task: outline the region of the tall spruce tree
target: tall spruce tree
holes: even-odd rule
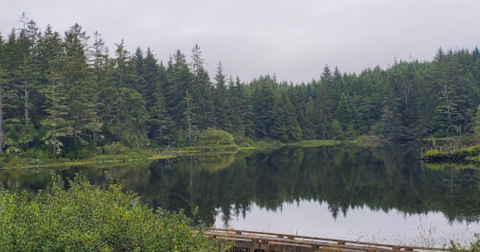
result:
[[[269,76],[262,77],[261,76],[259,80],[252,83],[253,87],[253,94],[252,98],[253,110],[255,115],[254,124],[254,133],[256,137],[261,138],[269,136],[271,127],[274,120],[273,113],[275,102],[274,89],[275,83],[273,79]]]
[[[457,108],[457,104],[454,99],[455,93],[454,84],[450,82],[448,74],[448,69],[452,59],[451,53],[446,55],[441,48],[437,51],[437,55],[435,57],[435,71],[436,82],[438,86],[438,97],[439,103],[436,109],[438,113],[446,115],[448,124],[447,133],[454,130],[454,116],[458,113]]]
[[[0,33],[0,154],[3,153],[3,149],[6,148],[7,153],[12,153],[19,152],[21,148],[18,148],[18,142],[23,142],[22,140],[18,141],[17,139],[22,137],[18,134],[13,138],[5,134],[6,130],[8,130],[6,121],[12,121],[19,122],[14,118],[10,118],[6,117],[6,108],[12,108],[13,110],[18,107],[14,103],[16,96],[16,89],[12,88],[11,85],[12,81],[9,77],[7,69],[2,66],[7,64],[8,57],[6,55],[5,48],[5,44]],[[29,138],[30,136],[26,133],[23,138]]]
[[[149,129],[149,138],[157,144],[168,144],[171,139],[170,131],[171,131],[173,122],[170,117],[167,111],[163,89],[163,82],[166,82],[166,69],[161,65],[159,66],[149,47],[143,62],[142,69],[140,73],[143,74],[142,79],[143,83],[141,93],[145,100],[147,110],[150,116]]]
[[[305,112],[305,116],[304,119],[302,123],[303,127],[302,129],[304,138],[308,140],[315,139],[317,138],[315,127],[316,117],[316,110],[315,105],[311,96],[306,104]]]
[[[2,62],[0,62],[0,155],[3,151],[4,145],[4,127],[3,129],[4,120],[3,115],[4,117],[4,109],[5,91],[5,87],[7,84],[6,74],[6,70],[2,67]],[[0,36],[0,47],[2,47],[3,42]],[[0,50],[0,57],[3,56],[3,55]]]
[[[35,92],[36,82],[39,74],[35,65],[35,59],[37,55],[37,47],[39,40],[39,32],[35,22],[29,18],[23,13],[20,20],[23,27],[21,28],[18,41],[20,45],[21,64],[19,66],[17,70],[17,82],[19,97],[21,97],[23,102],[23,108],[24,116],[23,114],[24,125],[29,125],[30,121],[30,115],[29,111],[31,106],[30,98],[32,93]]]
[[[108,87],[106,87],[107,93],[104,93],[105,97],[102,98],[106,100],[104,111],[104,126],[107,132],[110,134],[111,140],[118,141],[127,146],[133,147],[138,146],[144,146],[149,144],[147,136],[147,124],[149,117],[145,101],[141,95],[134,89],[136,77],[134,66],[130,60],[129,53],[125,48],[123,41],[117,45],[116,54],[116,58],[110,62],[108,77]]]
[[[62,40],[58,32],[53,32],[52,28],[48,26],[43,37],[41,52],[44,60],[44,72],[46,83],[41,91],[45,98],[45,106],[44,110],[46,115],[41,122],[43,126],[48,128],[48,133],[44,138],[47,144],[52,145],[52,150],[54,155],[60,154],[63,144],[60,137],[70,136],[73,132],[73,120],[68,117],[69,113],[67,101],[68,96],[65,83],[65,79],[61,72],[65,57],[65,51],[62,45]]]
[[[251,98],[251,94],[247,85],[241,83],[240,79],[237,75],[237,77],[234,84],[229,89],[231,100],[231,108],[234,112],[239,118],[239,122],[242,125],[237,125],[236,120],[233,127],[239,127],[235,129],[242,131],[239,136],[248,136],[253,137],[254,133],[253,130],[254,124],[253,120],[254,116],[253,107]]]
[[[194,112],[196,114],[197,118],[198,127],[201,129],[205,129],[209,127],[214,126],[216,121],[214,109],[213,105],[212,88],[209,76],[207,71],[204,66],[204,61],[200,47],[197,45],[195,45],[192,50],[192,60],[191,64],[192,80],[189,87],[189,91],[192,96],[192,104],[195,109]]]
[[[193,146],[197,132],[196,118],[196,114],[194,112],[195,108],[192,102],[193,99],[187,88],[186,92],[185,99],[184,105],[185,103],[185,110],[184,112],[185,118],[184,118],[187,129],[188,137],[188,142],[189,146]]]
[[[215,87],[213,91],[213,98],[214,102],[213,103],[215,109],[216,125],[220,129],[231,132],[233,127],[231,120],[233,116],[232,115],[232,111],[230,102],[230,98],[227,93],[226,77],[223,73],[223,67],[220,61],[217,67],[217,72],[214,78],[216,83],[215,82]]]
[[[49,129],[49,131],[46,137],[46,143],[52,145],[52,150],[54,155],[60,154],[63,143],[60,139],[60,137],[70,136],[73,132],[73,123],[75,122],[68,117],[69,112],[66,97],[67,99],[67,94],[63,77],[53,66],[46,72],[48,83],[42,91],[46,99],[46,106],[45,111],[47,115],[41,122],[41,124]]]
[[[107,71],[106,69],[109,62],[108,55],[108,48],[106,48],[105,43],[102,38],[100,34],[96,31],[94,34],[94,42],[91,53],[90,62],[90,71],[92,72],[93,84],[94,89],[91,97],[93,105],[92,109],[97,116],[96,119],[91,121],[91,125],[89,127],[92,132],[92,143],[95,148],[99,139],[99,135],[102,130],[103,125],[102,118],[105,114],[105,103],[102,102],[102,97],[108,97],[108,93],[112,90],[108,89],[107,80]]]
[[[88,37],[79,24],[74,24],[65,34],[65,39],[64,43],[65,53],[65,58],[62,71],[65,77],[64,78],[66,84],[67,100],[69,111],[69,118],[74,121],[74,126],[73,136],[76,142],[87,143],[87,140],[92,138],[92,132],[98,132],[100,119],[96,110],[95,98],[96,86],[93,76],[88,64]]]
[[[186,91],[191,84],[192,80],[192,75],[189,68],[184,55],[179,49],[173,57],[174,62],[170,61],[167,70],[167,88],[168,88],[166,97],[167,109],[173,120],[177,129],[177,130],[186,128],[183,118],[184,118],[185,106],[185,97]]]
[[[347,94],[342,93],[340,97],[340,100],[338,104],[338,108],[337,108],[335,117],[336,119],[340,124],[343,130],[345,130],[351,125],[353,125],[353,121],[351,105],[350,99],[347,95]]]
[[[333,118],[334,114],[334,104],[332,88],[331,84],[332,82],[332,77],[328,66],[325,66],[323,74],[316,92],[316,99],[315,101],[318,113],[317,117],[318,119],[318,124],[320,127],[318,132],[324,137],[322,138],[327,138],[328,129],[329,129],[330,122]]]
[[[288,131],[288,121],[286,108],[285,103],[287,102],[284,95],[280,93],[277,89],[274,98],[274,105],[272,111],[272,122],[271,126],[269,130],[269,135],[279,140],[284,142],[289,140]]]

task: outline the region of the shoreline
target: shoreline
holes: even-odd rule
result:
[[[105,155],[101,154],[88,159],[83,159],[73,160],[64,158],[54,159],[42,159],[15,157],[0,168],[0,170],[6,170],[27,169],[53,167],[80,166],[89,165],[111,165],[137,162],[144,161],[149,161],[175,158],[179,156],[190,155],[201,155],[211,153],[219,154],[226,153],[236,153],[240,151],[278,149],[287,146],[307,148],[311,148],[325,146],[333,146],[343,144],[356,144],[360,145],[364,142],[358,139],[352,140],[334,140],[328,139],[324,140],[314,139],[312,140],[302,140],[297,142],[285,143],[273,140],[272,141],[264,140],[255,142],[253,146],[223,145],[215,146],[194,146],[184,147],[168,151],[158,152],[158,154],[148,153],[144,150],[140,151],[133,151],[129,154]]]

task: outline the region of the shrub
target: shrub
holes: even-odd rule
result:
[[[114,155],[123,154],[127,152],[128,150],[129,149],[119,142],[111,142],[113,143],[106,144],[106,145],[102,147],[102,154],[109,155]]]
[[[134,194],[121,192],[123,186],[111,183],[105,189],[92,185],[83,177],[76,177],[73,181],[69,181],[71,187],[65,191],[54,181],[51,194],[40,192],[35,195],[30,195],[25,192],[19,193],[9,193],[4,190],[0,190],[0,246],[3,251],[213,251],[218,250],[203,235],[201,231],[193,228],[190,220],[181,213],[171,213],[159,209],[154,212],[146,206],[137,202],[138,198]]]
[[[480,251],[480,238],[478,234],[475,235],[478,240],[475,242],[471,243],[469,248],[465,248],[453,242],[451,242],[451,246],[447,249],[447,251],[452,252],[476,252]]]
[[[440,153],[438,149],[431,149],[427,151],[427,152],[423,155],[427,157],[430,156],[435,156],[439,154]]]
[[[198,145],[202,145],[206,146],[213,145],[231,145],[235,144],[233,135],[225,131],[212,128],[211,128],[201,132],[200,136],[198,140]]]

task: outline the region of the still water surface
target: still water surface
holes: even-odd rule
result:
[[[107,175],[124,181],[126,190],[137,192],[143,201],[149,205],[175,211],[183,209],[189,216],[198,205],[198,214],[194,217],[195,221],[207,225],[240,229],[389,243],[428,246],[448,244],[450,239],[466,244],[474,239],[474,233],[480,232],[480,170],[445,166],[437,171],[423,167],[419,161],[420,145],[403,145],[366,148],[355,146],[344,146],[309,148],[294,148],[290,147],[268,152],[247,152],[217,155],[212,154],[112,167],[79,167],[9,171],[0,171],[0,184],[10,190],[25,190],[35,192],[40,189],[49,190],[52,172],[65,181],[77,173],[85,175],[92,183],[105,184]]]

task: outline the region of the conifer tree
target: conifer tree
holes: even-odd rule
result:
[[[254,134],[253,129],[254,125],[253,121],[254,115],[250,92],[247,85],[241,83],[240,79],[237,75],[237,77],[234,84],[230,86],[229,90],[231,99],[231,108],[235,114],[235,115],[239,117],[238,119],[234,120],[234,127],[238,127],[238,130],[242,131],[241,136],[248,136],[252,137]],[[242,125],[237,125],[237,122]]]
[[[454,100],[455,90],[449,80],[448,75],[449,60],[451,60],[451,54],[446,55],[440,47],[435,58],[436,62],[435,67],[436,82],[439,90],[438,95],[439,104],[436,109],[438,113],[447,115],[447,121],[448,125],[447,132],[450,132],[454,127],[454,115],[458,114],[457,109],[457,104]]]
[[[192,146],[195,140],[194,139],[196,135],[197,130],[196,121],[196,115],[194,112],[194,108],[192,102],[193,99],[187,88],[185,98],[185,112],[184,110],[185,118],[185,123],[187,127],[188,137],[189,146]]]
[[[288,121],[286,109],[285,104],[285,97],[278,93],[276,93],[275,96],[274,105],[272,111],[272,124],[269,130],[269,133],[272,137],[284,142],[289,140],[288,133]]]
[[[387,106],[386,105],[383,109],[381,119],[382,129],[382,133],[385,140],[390,141],[394,141],[403,138],[404,128],[403,124],[399,116],[391,109]]]
[[[329,129],[330,122],[333,118],[334,112],[334,103],[332,90],[331,85],[332,78],[328,66],[326,66],[324,70],[323,77],[321,80],[316,92],[316,98],[315,102],[318,113],[317,117],[318,119],[318,124],[320,127],[318,132],[322,135],[324,139],[327,138],[328,129]]]
[[[62,141],[58,138],[72,135],[73,131],[73,121],[68,118],[68,108],[66,99],[67,97],[63,78],[53,66],[46,72],[48,83],[42,91],[46,99],[46,105],[45,111],[47,115],[41,122],[42,126],[48,127],[49,131],[46,137],[46,143],[52,145],[54,155],[59,154],[63,145]]]
[[[231,132],[233,127],[231,120],[232,116],[231,114],[232,112],[230,100],[227,94],[226,77],[223,73],[223,67],[220,61],[217,68],[217,72],[214,78],[216,82],[215,87],[213,94],[214,101],[213,103],[215,110],[215,115],[217,123],[216,124],[220,129]]]
[[[166,109],[166,104],[163,89],[163,82],[166,82],[166,70],[162,65],[158,66],[157,62],[150,50],[148,49],[144,64],[143,74],[144,73],[145,88],[149,92],[145,92],[143,96],[146,100],[146,106],[150,115],[149,132],[149,137],[157,143],[164,143],[168,144],[171,139],[171,131],[173,126],[173,122],[170,117]]]
[[[204,61],[200,47],[197,45],[195,45],[192,50],[192,60],[191,64],[192,80],[189,86],[189,91],[192,96],[192,104],[195,109],[194,113],[196,114],[197,118],[198,127],[201,129],[205,129],[209,127],[214,126],[216,122],[215,113],[213,105],[214,100],[212,96],[212,87],[210,81],[209,75],[204,66]]]
[[[167,109],[177,128],[178,129],[182,128],[185,129],[184,119],[185,105],[185,97],[186,91],[191,84],[192,80],[192,75],[188,67],[184,54],[177,50],[177,51],[173,58],[174,62],[170,61],[167,70],[167,81],[168,79],[167,88],[168,88],[166,97]]]
[[[156,100],[155,95],[161,87],[162,83],[162,74],[160,71],[160,67],[150,48],[148,48],[146,54],[145,58],[140,63],[136,62],[137,75],[139,75],[139,79],[138,83],[141,84],[137,90],[142,96],[145,99],[146,103],[147,110],[151,111],[150,110]],[[137,58],[138,51],[133,59],[136,61],[141,61]],[[140,69],[139,64],[141,64],[141,68]]]
[[[6,64],[7,59],[5,51],[5,45],[2,37],[0,33],[0,154],[2,153],[5,146],[7,149],[7,153],[12,152],[19,152],[20,150],[18,147],[18,142],[13,139],[9,138],[4,132],[8,129],[5,122],[10,120],[11,121],[18,121],[16,120],[12,120],[12,118],[5,118],[7,108],[11,108],[15,109],[17,107],[13,103],[16,97],[16,90],[11,88],[11,79],[9,78],[7,69],[2,66]],[[23,137],[28,138],[30,137],[27,134]]]
[[[61,74],[61,70],[65,57],[65,52],[62,46],[62,41],[58,32],[53,32],[52,28],[48,26],[41,41],[40,42],[42,47],[41,50],[45,79],[46,83],[41,91],[45,98],[45,105],[44,110],[46,115],[41,122],[41,125],[48,128],[48,132],[45,137],[46,143],[52,145],[54,155],[60,154],[63,143],[60,138],[72,135],[73,131],[73,122],[68,116],[69,113],[67,101],[67,93],[64,76]]]
[[[336,111],[336,115],[335,117],[336,119],[340,124],[343,130],[347,130],[348,126],[353,125],[352,110],[350,104],[349,97],[345,94],[341,94],[339,104],[338,102],[338,107]]]
[[[135,74],[136,72],[136,80],[133,84],[133,88],[139,93],[147,100],[145,97],[147,90],[146,84],[144,78],[146,73],[145,70],[145,60],[146,60],[143,52],[140,47],[137,47],[137,48],[131,59],[132,66],[134,69]]]
[[[39,40],[39,32],[35,22],[31,20],[23,13],[20,20],[23,26],[20,31],[18,41],[20,48],[19,54],[21,58],[21,62],[16,72],[19,95],[22,98],[23,104],[22,104],[24,115],[23,114],[24,125],[29,125],[30,121],[30,115],[29,110],[31,106],[30,98],[32,93],[34,92],[35,84],[39,74],[35,65],[35,60],[38,42]]]
[[[261,77],[257,82],[252,83],[254,89],[252,99],[253,109],[255,116],[254,127],[255,137],[261,138],[269,136],[271,126],[274,120],[273,113],[274,106],[275,104],[275,100],[273,88],[275,83],[269,75],[265,77]]]
[[[4,120],[3,115],[4,117],[4,101],[5,87],[7,83],[6,78],[6,72],[4,68],[2,66],[2,62],[0,62],[0,155],[3,151],[4,143],[4,127],[3,129]],[[0,47],[2,47],[3,42],[0,36]],[[0,52],[0,58],[4,54]]]
[[[155,100],[150,110],[151,123],[150,130],[151,134],[149,135],[154,139],[158,139],[162,142],[168,144],[171,138],[171,131],[173,126],[173,122],[170,117],[166,109],[166,107],[163,93],[159,85],[154,96]]]
[[[3,106],[4,100],[3,96],[4,92],[3,91],[5,86],[7,82],[6,78],[7,74],[6,69],[2,68],[2,64],[4,64],[3,60],[5,60],[5,56],[4,43],[1,33],[0,34],[0,154],[3,153],[4,141],[4,130],[3,125],[4,117],[3,119],[4,114],[4,110]]]
[[[480,139],[480,105],[478,106],[477,107],[475,117],[474,131],[476,136]]]
[[[341,124],[337,119],[333,119],[330,126],[330,135],[332,139],[339,140],[343,140],[344,138],[344,132],[343,128]]]
[[[108,50],[105,46],[105,43],[102,38],[100,34],[96,31],[94,34],[94,42],[93,47],[91,53],[92,55],[90,61],[94,89],[91,97],[93,105],[93,112],[97,115],[96,120],[92,120],[89,127],[92,132],[92,142],[94,147],[97,147],[97,142],[99,138],[99,134],[102,130],[103,125],[102,118],[105,114],[105,103],[102,103],[101,97],[108,97],[108,93],[113,90],[108,89],[107,80],[107,72],[106,68],[108,63]]]
[[[133,66],[134,66],[130,61],[129,52],[125,49],[123,41],[117,45],[116,54],[116,58],[109,63],[108,70],[108,83],[105,88],[104,98],[105,104],[103,120],[103,125],[110,134],[112,140],[119,141],[123,144],[131,147],[148,145],[147,130],[147,123],[149,119],[148,111],[146,109],[146,104],[143,98],[134,88],[136,77]]]
[[[82,143],[87,143],[86,137],[90,137],[90,132],[99,132],[99,117],[96,110],[95,98],[96,86],[93,75],[89,68],[87,51],[89,38],[79,25],[75,23],[65,34],[64,48],[66,53],[63,65],[63,72],[66,84],[67,100],[69,111],[69,118],[74,121],[74,128],[73,135],[75,142],[79,141]]]
[[[385,84],[383,93],[384,97],[382,113],[380,123],[381,121],[381,131],[385,140],[391,141],[395,141],[404,138],[405,128],[401,119],[401,115],[398,110],[399,106],[399,100],[396,96],[393,88],[391,79]]]
[[[315,105],[311,96],[306,104],[304,121],[303,122],[303,127],[302,129],[304,138],[308,140],[314,139],[318,138],[317,137],[315,129],[316,113]]]
[[[295,109],[287,93],[287,90],[283,90],[281,96],[281,103],[285,110],[286,123],[288,139],[291,140],[298,141],[302,139],[303,139],[303,132],[299,125],[296,114]]]

